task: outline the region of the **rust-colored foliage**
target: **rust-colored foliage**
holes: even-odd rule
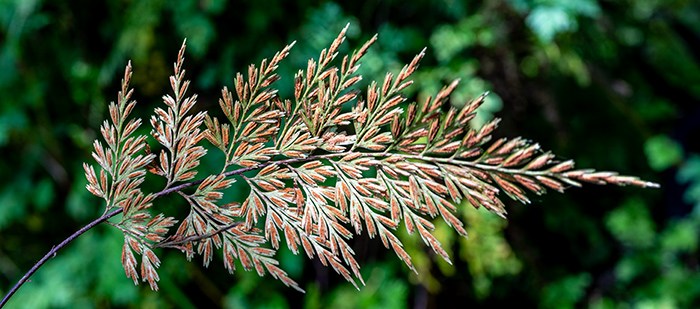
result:
[[[439,216],[460,235],[468,234],[454,211],[465,200],[475,208],[484,207],[503,218],[506,212],[498,194],[503,192],[514,200],[529,204],[526,190],[542,195],[548,188],[561,192],[568,186],[580,186],[580,182],[655,187],[659,185],[611,172],[597,172],[591,169],[574,170],[573,161],[559,162],[553,154],[541,150],[539,145],[520,138],[491,141],[491,134],[498,124],[498,118],[479,128],[470,128],[469,123],[484,100],[486,93],[459,109],[443,107],[459,81],[455,81],[421,104],[408,103],[400,91],[412,84],[411,77],[425,53],[424,49],[395,76],[388,72],[381,83],[372,82],[363,96],[353,86],[362,78],[357,73],[361,59],[376,40],[376,35],[351,55],[343,56],[337,68],[338,47],[345,41],[346,27],[317,60],[310,59],[306,68],[295,75],[294,98],[280,98],[273,84],[281,78],[274,71],[289,53],[293,43],[258,66],[249,66],[247,75],[237,74],[234,83],[235,95],[224,87],[220,105],[227,119],[222,122],[202,111],[194,115],[188,113],[196,103],[197,95],[187,96],[188,82],[183,69],[185,43],[180,51],[170,81],[174,95],[164,95],[165,108],[156,108],[151,120],[153,138],[165,148],[160,153],[151,155],[146,136],[131,136],[142,120],[127,119],[134,106],[128,87],[132,68],[127,66],[117,103],[110,103],[110,122],[106,120],[100,129],[107,147],[95,140],[93,156],[101,168],[99,176],[91,165],[84,164],[90,192],[105,199],[108,211],[122,207],[124,215],[121,222],[112,224],[123,231],[125,239],[122,260],[127,276],[137,283],[139,278],[137,255],[141,256],[140,278],[157,290],[159,260],[152,249],[159,248],[176,248],[186,253],[188,259],[200,254],[206,267],[217,250],[223,253],[224,267],[233,273],[237,259],[247,271],[253,269],[262,276],[267,272],[288,286],[302,290],[278,265],[274,255],[283,237],[288,248],[297,255],[302,250],[311,258],[316,257],[355,285],[353,276],[363,283],[353,249],[347,243],[354,235],[365,232],[371,237],[377,237],[410,268],[415,270],[395,231],[402,221],[410,234],[418,233],[426,245],[449,262],[448,255],[432,232],[435,226],[430,220]],[[172,192],[180,194],[190,207],[190,214],[180,221],[177,229],[170,229],[179,221],[160,214],[152,216],[149,209],[157,197]],[[205,138],[225,154],[222,172],[193,182],[200,160],[207,152],[200,142]],[[250,195],[240,204],[218,205],[223,193],[235,181],[244,181],[250,188]],[[168,183],[162,191],[144,195],[139,188],[147,171],[164,177]],[[192,194],[181,190],[198,184]],[[335,180],[335,187],[326,186],[328,178]],[[349,112],[342,112],[345,104],[353,105]],[[248,171],[258,171],[255,176],[243,176]],[[365,177],[371,169],[374,178]]]

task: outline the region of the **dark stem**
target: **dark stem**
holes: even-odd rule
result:
[[[164,241],[155,245],[154,248],[169,248],[167,247],[177,248],[177,246],[184,244],[188,242],[196,241],[211,237],[226,231],[239,225],[243,224],[243,222],[234,222],[215,231],[201,235],[193,235],[188,237],[177,239],[179,238],[172,238],[174,239]]]
[[[39,268],[51,258],[54,257],[57,252],[72,241],[98,224],[103,222],[112,217],[122,212],[123,208],[119,208],[104,215],[93,221],[73,234],[58,245],[54,247],[38,262],[33,266],[7,294],[0,303],[0,308],[4,306],[18,289],[26,282],[28,281],[29,277],[35,273]]]

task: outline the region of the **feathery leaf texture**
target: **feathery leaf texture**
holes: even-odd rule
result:
[[[281,78],[274,72],[293,47],[294,42],[258,66],[249,66],[247,75],[237,74],[234,80],[235,95],[224,86],[219,103],[227,119],[221,121],[203,111],[192,113],[198,96],[187,96],[188,85],[183,67],[185,42],[179,52],[170,81],[173,94],[163,96],[164,108],[156,108],[151,118],[152,136],[164,149],[157,154],[152,154],[146,136],[133,136],[142,120],[127,118],[135,105],[129,85],[131,65],[127,65],[117,103],[110,103],[110,120],[103,123],[101,130],[106,146],[95,140],[93,156],[100,168],[99,176],[92,165],[84,164],[89,191],[106,200],[106,211],[122,207],[124,215],[120,222],[111,224],[125,233],[122,260],[127,276],[137,284],[140,277],[156,291],[160,261],[153,250],[160,248],[174,248],[185,252],[188,259],[201,254],[205,267],[212,261],[215,251],[221,250],[225,268],[232,273],[237,259],[245,270],[254,270],[261,276],[268,273],[288,286],[303,291],[279,266],[274,256],[284,238],[287,248],[297,255],[302,250],[311,258],[317,258],[357,287],[354,277],[364,284],[359,265],[348,242],[355,234],[367,233],[371,238],[377,237],[415,272],[412,261],[395,233],[402,221],[409,234],[418,233],[425,245],[449,262],[448,255],[432,232],[435,227],[431,220],[440,217],[461,236],[467,233],[455,210],[464,200],[476,208],[483,207],[504,218],[506,213],[504,205],[498,196],[501,191],[514,200],[529,204],[526,190],[539,195],[550,189],[561,192],[582,182],[653,187],[659,185],[611,172],[600,172],[590,169],[575,170],[572,160],[560,162],[552,153],[542,151],[539,145],[522,138],[491,140],[491,134],[500,122],[497,118],[478,129],[468,126],[487,93],[458,109],[445,104],[460,81],[453,82],[421,104],[407,102],[401,91],[412,84],[411,77],[425,54],[425,48],[396,75],[387,72],[383,82],[371,82],[365,93],[352,87],[363,78],[357,74],[361,59],[377,39],[376,35],[359,49],[337,61],[339,47],[345,40],[346,27],[317,60],[310,59],[306,68],[294,74],[294,98],[281,98],[273,84]],[[149,212],[156,197],[176,191],[190,206],[189,215],[181,221],[159,214],[153,217]],[[194,182],[200,160],[208,152],[200,143],[204,138],[225,154],[222,171]],[[243,203],[219,205],[225,189],[236,181],[244,181],[251,189]],[[145,194],[139,190],[147,171],[166,178],[166,186],[161,192]],[[194,192],[186,193],[183,189],[195,186]],[[139,276],[137,256],[141,256]]]

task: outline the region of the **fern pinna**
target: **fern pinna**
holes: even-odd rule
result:
[[[654,187],[659,185],[611,172],[597,172],[591,169],[573,170],[573,160],[559,162],[553,154],[541,150],[538,144],[520,138],[491,140],[491,134],[498,124],[498,118],[478,128],[470,128],[469,124],[486,93],[459,109],[444,106],[459,81],[455,81],[421,104],[407,102],[401,91],[412,84],[411,77],[426,52],[421,52],[395,76],[388,72],[382,82],[372,82],[365,93],[352,87],[363,78],[357,74],[361,59],[376,40],[376,35],[359,49],[337,61],[338,49],[345,39],[346,27],[317,60],[310,59],[306,68],[294,76],[294,98],[280,98],[273,84],[281,78],[275,73],[279,63],[289,54],[294,42],[258,66],[249,66],[247,75],[237,74],[234,83],[235,95],[225,87],[219,103],[227,119],[219,120],[203,112],[189,113],[198,100],[196,95],[188,96],[183,66],[185,43],[180,50],[170,81],[173,94],[164,96],[165,107],[156,109],[150,121],[153,128],[151,135],[164,148],[158,154],[151,153],[146,136],[133,136],[141,121],[127,118],[134,107],[129,86],[131,66],[127,66],[117,102],[110,105],[110,121],[105,121],[101,128],[106,145],[95,140],[93,156],[100,167],[99,175],[92,166],[85,164],[89,192],[106,199],[106,212],[122,209],[124,215],[119,223],[111,223],[125,233],[122,260],[127,276],[137,283],[140,277],[157,290],[159,260],[153,250],[157,248],[175,248],[184,251],[189,259],[201,254],[205,266],[209,264],[215,252],[221,249],[225,268],[233,273],[237,259],[247,271],[254,269],[261,275],[268,273],[290,287],[302,290],[279,266],[274,256],[283,238],[288,248],[297,255],[301,251],[329,266],[357,287],[354,277],[364,283],[348,240],[360,232],[377,237],[410,268],[415,270],[395,231],[403,223],[409,234],[417,233],[430,248],[449,262],[448,255],[434,235],[432,219],[439,216],[461,235],[466,236],[465,228],[454,212],[464,200],[476,208],[483,207],[502,217],[507,213],[498,195],[501,191],[518,202],[529,203],[525,190],[541,195],[548,189],[560,191],[583,182]],[[150,212],[158,196],[176,192],[190,205],[189,215],[181,220]],[[193,182],[200,160],[208,151],[201,145],[204,138],[223,152],[225,159],[221,172]],[[250,186],[249,196],[240,204],[218,205],[224,190],[238,180]],[[166,186],[161,192],[145,194],[139,189],[147,172],[166,178]]]

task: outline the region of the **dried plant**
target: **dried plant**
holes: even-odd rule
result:
[[[381,83],[372,82],[364,94],[353,88],[362,78],[357,72],[361,59],[376,40],[376,35],[358,50],[336,62],[339,47],[345,39],[346,26],[328,48],[295,75],[294,98],[281,98],[273,84],[281,78],[274,72],[289,53],[294,42],[258,66],[250,65],[245,76],[239,72],[234,81],[235,95],[225,87],[219,103],[227,119],[221,121],[204,112],[190,113],[197,100],[197,95],[187,96],[188,85],[183,67],[185,43],[180,50],[170,81],[173,94],[163,96],[165,108],[156,108],[150,122],[153,128],[151,135],[164,149],[157,154],[151,153],[146,136],[133,136],[142,120],[128,118],[135,105],[129,85],[132,65],[127,65],[117,102],[109,104],[110,119],[100,127],[105,144],[95,140],[93,156],[100,168],[99,175],[92,166],[84,164],[89,191],[107,201],[105,214],[87,229],[123,211],[121,222],[111,224],[124,233],[122,260],[127,276],[138,283],[140,278],[157,291],[159,260],[153,250],[157,248],[174,248],[184,251],[188,259],[200,254],[206,267],[218,249],[223,254],[224,268],[233,273],[237,259],[247,271],[254,269],[261,276],[267,273],[298,290],[302,290],[279,266],[274,256],[283,236],[289,249],[296,254],[302,251],[333,269],[357,287],[354,277],[364,283],[348,240],[364,231],[372,238],[377,237],[411,269],[416,270],[395,231],[403,222],[409,234],[418,233],[425,244],[449,262],[449,256],[432,233],[434,225],[430,220],[439,216],[460,235],[468,235],[454,211],[465,200],[476,208],[483,207],[504,218],[506,211],[498,195],[501,191],[513,199],[528,204],[526,189],[540,196],[549,189],[561,192],[582,182],[650,187],[659,185],[611,172],[597,172],[591,169],[575,170],[573,160],[560,162],[553,153],[542,151],[537,143],[520,138],[491,140],[491,134],[500,121],[496,119],[479,128],[470,128],[469,123],[484,100],[486,93],[459,109],[444,105],[460,80],[454,81],[423,103],[407,103],[401,91],[413,83],[411,79],[426,51],[422,51],[395,76],[388,72]],[[188,216],[181,220],[158,214],[153,216],[150,209],[159,196],[177,192],[191,208]],[[226,158],[221,172],[193,182],[201,158],[208,152],[202,145],[203,138],[221,150]],[[219,205],[225,189],[238,180],[250,186],[249,196],[241,203]],[[144,194],[140,188],[147,171],[166,178],[166,188],[156,193]]]

